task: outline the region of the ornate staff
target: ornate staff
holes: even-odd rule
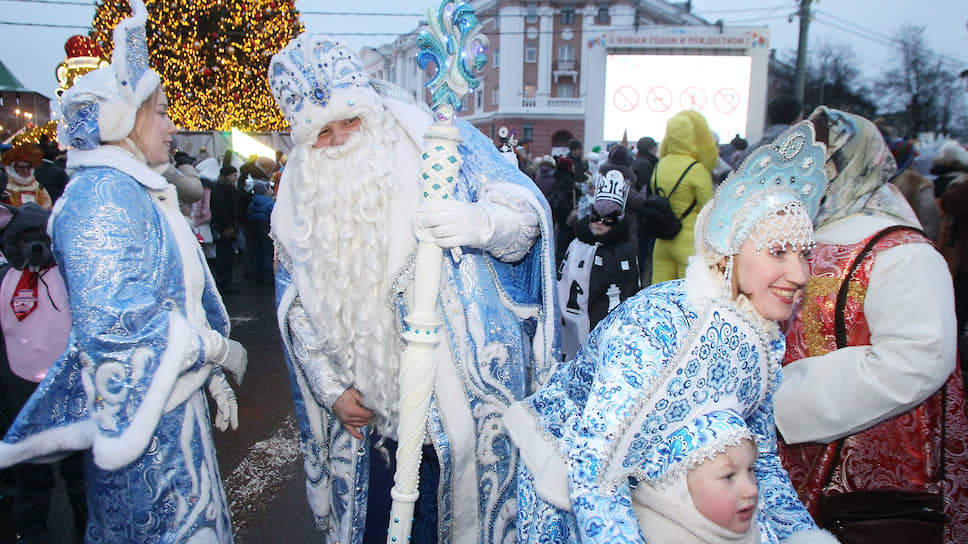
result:
[[[462,97],[480,84],[470,69],[481,70],[486,62],[485,50],[488,39],[481,35],[474,9],[469,4],[443,0],[435,14],[432,8],[427,13],[429,31],[422,31],[418,38],[418,63],[422,69],[432,62],[436,67],[436,75],[426,84],[432,95],[434,122],[425,135],[426,146],[421,156],[423,199],[447,199],[452,197],[462,162],[457,147],[461,140],[458,128],[454,124],[456,113],[463,109]],[[408,542],[412,527],[414,505],[418,497],[419,469],[427,416],[436,370],[433,352],[439,341],[438,329],[442,322],[436,311],[443,254],[442,249],[432,242],[419,241],[416,258],[413,309],[406,318],[407,329],[404,334],[407,345],[402,357],[399,380],[400,390],[397,465],[391,496],[393,500],[387,539],[388,544]]]

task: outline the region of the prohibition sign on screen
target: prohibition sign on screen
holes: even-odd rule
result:
[[[735,112],[739,108],[740,102],[740,98],[739,94],[735,89],[729,88],[723,88],[718,90],[714,96],[714,105],[716,109],[722,113],[727,114]]]
[[[647,94],[647,105],[652,111],[659,112],[667,111],[672,106],[673,98],[671,91],[667,88],[663,86],[656,86],[649,90]]]
[[[690,109],[701,110],[705,108],[707,100],[706,93],[700,87],[690,86],[683,91],[680,96],[680,104],[683,109]]]
[[[614,91],[613,98],[613,103],[617,109],[624,112],[628,112],[633,110],[638,106],[640,98],[638,91],[634,87],[628,86],[621,86]]]

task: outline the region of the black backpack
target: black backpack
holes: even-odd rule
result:
[[[653,183],[652,193],[645,201],[639,213],[643,219],[644,233],[648,236],[665,240],[670,240],[676,237],[682,228],[682,219],[689,215],[696,205],[698,200],[693,200],[689,207],[679,216],[674,213],[668,200],[676,190],[688,172],[699,161],[693,161],[683,172],[673,188],[667,195],[656,183],[658,169],[656,169],[656,177]]]

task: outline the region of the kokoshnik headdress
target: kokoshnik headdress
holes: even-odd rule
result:
[[[121,21],[113,31],[114,48],[111,64],[88,73],[79,78],[71,88],[63,93],[61,104],[65,120],[60,127],[60,141],[78,149],[92,149],[103,143],[121,141],[133,131],[137,109],[155,90],[160,84],[160,76],[150,68],[145,29],[147,13],[143,0],[129,0],[133,15]]]
[[[747,237],[753,241],[758,252],[765,248],[769,250],[775,245],[797,249],[811,249],[814,245],[812,217],[816,214],[828,184],[824,170],[825,146],[815,140],[814,126],[806,120],[788,129],[769,145],[758,148],[721,184],[712,201],[702,209],[697,224],[697,233],[706,249],[720,256],[733,256],[738,254]],[[777,219],[766,228],[761,228],[763,220],[771,215]]]
[[[268,69],[268,77],[270,89],[278,106],[291,127],[293,140],[298,143],[306,144],[329,122],[356,116],[356,112],[376,106],[379,102],[379,97],[373,88],[359,58],[348,46],[336,39],[322,34],[303,33],[294,39],[281,51],[273,56]]]

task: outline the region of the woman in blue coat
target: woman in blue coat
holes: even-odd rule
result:
[[[690,458],[687,452],[703,448],[694,446],[716,437],[690,431],[687,423],[712,410],[732,409],[742,415],[760,450],[754,468],[759,494],[757,520],[762,542],[835,542],[832,536],[818,529],[796,495],[777,455],[771,395],[780,382],[784,342],[776,321],[788,319],[808,276],[807,256],[814,243],[811,218],[825,190],[824,146],[816,142],[811,124],[798,125],[746,162],[743,169],[728,179],[701,212],[695,226],[697,255],[691,259],[685,279],[654,285],[622,303],[591,332],[574,360],[562,364],[544,388],[508,409],[503,420],[521,455],[518,488],[518,542],[645,543],[635,509],[637,485],[659,486],[703,459]]]

